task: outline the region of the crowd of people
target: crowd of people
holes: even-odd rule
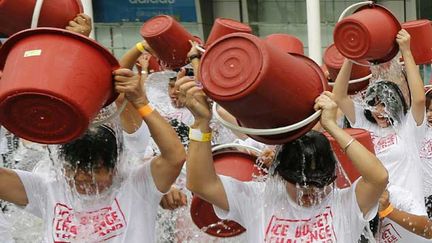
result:
[[[366,90],[355,97],[348,95],[348,82],[351,74],[352,62],[346,59],[331,91],[324,91],[315,101],[314,110],[321,110],[320,125],[297,139],[274,147],[255,142],[243,134],[234,133],[221,126],[213,117],[210,101],[197,81],[201,54],[194,41],[188,54],[189,67],[164,73],[156,85],[152,78],[158,73],[150,74],[150,58],[157,55],[146,41],[140,41],[119,60],[121,67],[113,72],[115,91],[121,95],[108,109],[124,106],[121,115],[101,125],[91,126],[79,139],[60,145],[40,145],[18,138],[2,127],[0,142],[1,163],[0,172],[0,195],[2,212],[7,213],[13,205],[41,219],[43,224],[40,234],[42,242],[304,242],[425,242],[432,238],[432,92],[425,92],[423,82],[410,50],[410,35],[403,28],[395,38],[405,63],[397,63],[399,75],[409,90],[409,97],[404,96],[399,83],[382,78],[371,81]],[[263,151],[261,158],[266,157],[265,167],[268,174],[265,180],[244,182],[228,176],[218,175],[213,165],[212,145],[234,141],[251,144]],[[193,225],[189,211],[192,195],[197,196],[212,204],[216,214],[220,219],[234,220],[247,230],[242,235],[228,239],[220,239],[206,234]],[[331,135],[349,158],[361,176],[349,188],[339,189],[335,183],[339,163],[323,130]],[[375,152],[370,151],[347,132],[337,121],[337,115],[341,110],[352,128],[361,128],[370,132]],[[91,31],[91,18],[81,13],[65,29],[88,36]],[[0,242],[14,242],[12,225],[0,212]],[[221,108],[217,111],[228,120],[237,120]],[[184,210],[175,217],[162,217],[177,210]],[[162,233],[169,236],[160,240]],[[157,227],[162,224],[168,227]]]

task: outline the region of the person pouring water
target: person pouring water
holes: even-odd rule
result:
[[[321,124],[338,142],[352,161],[362,176],[350,188],[339,190],[334,187],[337,162],[328,140],[322,133],[311,131],[296,140],[281,145],[276,153],[268,179],[264,182],[242,182],[230,177],[217,175],[214,168],[210,142],[211,132],[209,125],[212,115],[206,96],[193,79],[184,79],[176,83],[180,91],[180,97],[193,114],[195,121],[191,129],[190,142],[187,161],[187,187],[195,194],[212,204],[219,218],[234,220],[246,228],[248,242],[310,242],[318,240],[322,242],[357,242],[364,227],[376,214],[378,207],[378,200],[387,185],[388,177],[387,171],[379,160],[361,144],[342,129],[335,123],[337,106],[332,98],[332,94],[326,91],[316,99],[314,109],[322,109]]]
[[[159,113],[151,107],[142,86],[143,78],[128,69],[114,70],[116,91],[125,94],[126,99],[137,109],[150,131],[153,138],[161,151],[160,155],[132,171],[122,170],[121,166],[124,161],[121,129],[105,124],[90,128],[80,138],[59,146],[57,159],[62,163],[62,173],[53,178],[45,178],[37,174],[23,171],[0,168],[0,198],[23,207],[28,211],[44,220],[44,242],[108,242],[112,243],[147,242],[155,242],[155,225],[157,208],[163,194],[167,192],[178,176],[185,160],[186,154],[175,132]]]

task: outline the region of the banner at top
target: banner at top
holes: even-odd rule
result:
[[[179,22],[197,22],[195,0],[93,0],[94,17],[94,21],[100,23],[131,22],[143,22],[156,15],[164,14],[174,16]]]

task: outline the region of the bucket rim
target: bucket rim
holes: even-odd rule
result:
[[[16,33],[6,40],[0,50],[0,71],[3,71],[4,66],[6,62],[8,55],[11,50],[16,43],[30,36],[36,35],[47,34],[60,35],[77,39],[91,46],[101,53],[105,57],[106,61],[110,64],[113,71],[121,67],[117,59],[104,47],[100,44],[94,40],[81,34],[70,31],[64,29],[48,27],[42,27],[44,28],[28,29],[24,30]],[[116,100],[119,95],[117,92],[113,91],[112,97],[108,99],[104,107],[110,104]],[[112,80],[113,84],[114,82],[113,78]]]

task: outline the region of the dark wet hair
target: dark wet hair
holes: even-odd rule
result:
[[[321,133],[313,130],[291,142],[284,144],[280,150],[276,154],[274,162],[279,162],[274,171],[287,181],[294,184],[315,186],[321,188],[333,182],[336,178],[336,167],[337,161],[331,148],[329,140]]]
[[[390,81],[384,80],[381,81],[378,81],[367,89],[366,94],[366,98],[370,92],[371,93],[372,93],[371,89],[373,89],[374,88],[378,90],[376,92],[380,92],[379,90],[381,90],[383,86],[386,86],[391,89],[396,93],[398,97],[401,101],[403,107],[402,108],[403,113],[405,116],[409,108],[402,93],[402,92],[396,83]],[[375,119],[373,118],[372,113],[370,110],[364,109],[364,114],[367,120],[371,122],[376,124],[377,123]],[[377,94],[376,96],[369,100],[368,103],[369,106],[375,106],[376,104]],[[392,125],[394,121],[390,118]]]
[[[102,166],[108,169],[112,169],[115,167],[118,155],[117,150],[117,142],[114,131],[108,127],[103,125],[87,130],[85,134],[79,138],[69,143],[60,146],[60,157],[66,161],[74,170],[78,168],[87,171],[91,170],[102,162]]]

